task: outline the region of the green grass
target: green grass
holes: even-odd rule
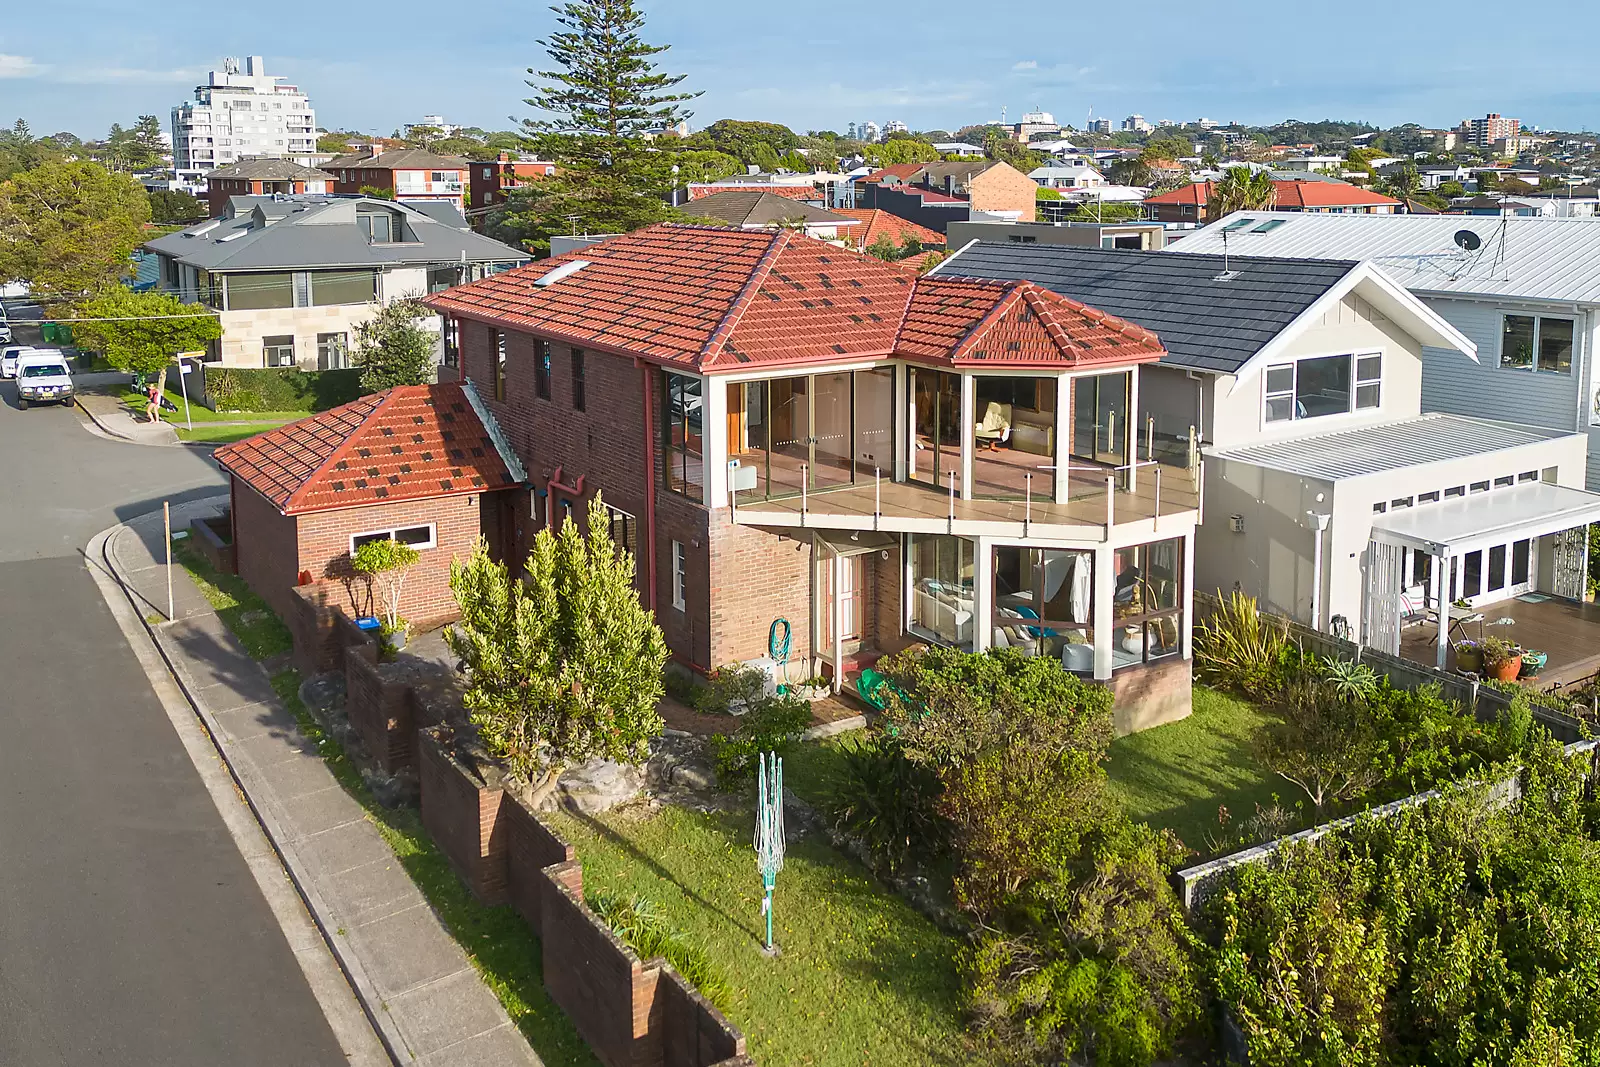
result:
[[[1254,816],[1256,804],[1267,806],[1275,794],[1291,806],[1299,793],[1295,787],[1255,764],[1250,751],[1250,736],[1266,717],[1248,702],[1197,684],[1193,694],[1193,714],[1185,719],[1120,738],[1111,745],[1108,772],[1111,788],[1134,819],[1172,830],[1190,847],[1205,853],[1207,835],[1218,832],[1218,806],[1226,806],[1234,821]]]
[[[339,744],[325,732],[299,698],[300,673],[291,669],[272,676],[273,689],[296,719],[301,733],[315,745],[339,783],[360,805],[508,1013],[545,1064],[555,1067],[598,1067],[598,1062],[567,1018],[549,998],[544,987],[540,944],[524,921],[510,907],[486,907],[476,902],[423,829],[419,813],[413,808],[388,809],[377,803]],[[219,575],[184,543],[174,550],[200,590],[253,658],[261,660],[292,648],[289,630],[237,576]]]
[[[728,985],[727,1015],[747,1036],[751,1056],[759,1063],[823,1067],[967,1064],[959,1007],[959,985],[954,959],[958,944],[824,842],[812,836],[791,844],[777,883],[774,931],[782,955],[772,959],[762,955],[761,885],[751,844],[750,812],[703,814],[669,806],[648,815],[627,811],[589,818],[558,812],[549,819],[574,845],[583,864],[585,890],[648,898],[677,930],[704,949]],[[798,781],[797,765],[786,760],[786,781]]]
[[[197,424],[194,430],[189,430],[177,422],[171,422],[179,439],[186,442],[222,445],[235,442],[275,428],[285,424],[281,422],[252,423],[245,425],[207,425]]]
[[[189,405],[189,416],[194,423],[233,422],[246,420],[254,422],[285,422],[307,417],[311,412],[280,411],[268,412],[215,412],[191,399]],[[147,402],[144,393],[124,386],[119,388],[116,394],[133,414],[142,416]],[[164,396],[177,408],[176,412],[163,411],[163,420],[178,424],[184,421],[184,398],[180,392],[168,387]]]
[[[301,733],[315,744],[337,780],[359,804],[404,867],[543,1062],[550,1067],[598,1067],[598,1062],[563,1012],[550,999],[544,987],[541,945],[523,919],[509,907],[488,907],[476,902],[424,829],[418,812],[412,808],[387,809],[375,801],[339,744],[329,737],[299,698],[300,674],[288,669],[273,676],[272,685],[296,719]]]
[[[224,623],[238,638],[252,657],[261,660],[292,651],[292,634],[268,605],[238,576],[220,574],[184,541],[174,545],[174,555],[189,573],[204,598],[210,603]]]

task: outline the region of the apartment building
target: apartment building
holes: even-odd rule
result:
[[[312,166],[316,145],[316,113],[305,93],[279,76],[267,75],[262,56],[247,56],[241,73],[237,59],[226,60],[222,71],[210,71],[207,84],[195,88],[193,99],[172,108],[171,121],[174,167],[180,179],[193,180],[208,171],[251,157],[276,157],[289,159],[305,166]]]
[[[424,150],[385,148],[381,143],[374,143],[357,152],[335,157],[319,166],[334,176],[334,192],[339,194],[380,193],[399,202],[450,202],[460,213],[465,211],[464,199],[470,163],[463,158],[438,155]]]
[[[217,217],[222,214],[233,197],[309,194],[324,194],[329,192],[335,177],[325,171],[303,166],[290,160],[274,158],[256,158],[220,167],[204,174],[210,217]]]
[[[501,151],[492,159],[475,159],[469,162],[469,177],[470,209],[475,217],[504,203],[511,190],[521,185],[555,175],[556,164],[531,156]]]
[[[977,650],[1003,645],[1050,658],[1114,689],[1118,729],[1128,731],[1186,715],[1190,705],[1190,597],[1199,474],[1193,455],[1140,459],[1136,428],[1138,369],[1164,352],[1154,333],[1028,283],[926,278],[792,231],[662,224],[427,297],[448,320],[464,373],[527,472],[532,489],[514,517],[523,543],[542,525],[580,519],[594,494],[603,493],[615,537],[637,555],[640,590],[679,661],[697,670],[764,657],[773,625],[791,633],[790,673],[820,671],[842,686],[878,656],[923,641]]]
[[[1461,139],[1474,147],[1491,148],[1497,141],[1518,137],[1520,130],[1520,120],[1513,118],[1506,118],[1497,113],[1490,113],[1481,118],[1475,118],[1463,121],[1460,128]]]

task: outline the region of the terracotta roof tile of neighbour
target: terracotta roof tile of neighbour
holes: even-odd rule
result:
[[[426,304],[443,313],[488,321],[694,370],[727,369],[745,363],[804,362],[831,357],[888,354],[914,276],[910,271],[789,231],[666,223],[429,296]],[[585,264],[549,286],[540,286],[537,279],[580,262]]]
[[[871,172],[856,181],[878,183],[889,177],[893,177],[905,181],[909,180],[927,165],[920,163],[906,163],[890,165]]]
[[[879,236],[886,235],[897,244],[904,244],[908,238],[913,238],[925,246],[942,247],[947,243],[945,235],[881,209],[833,209],[836,213],[855,219],[863,224],[861,231],[851,231],[851,238],[859,241],[863,247],[871,245]]]
[[[1207,182],[1192,182],[1173,190],[1147,197],[1144,202],[1148,204],[1189,204],[1203,206],[1208,202],[1213,183]]]
[[[721,182],[692,183],[687,187],[690,201],[697,200],[716,193],[728,191],[760,191],[786,198],[800,201],[823,200],[825,195],[811,185],[779,185],[760,183]]]
[[[213,453],[218,464],[262,495],[286,515],[500,489],[517,484],[518,478],[503,459],[494,437],[461,384],[444,384],[396,387],[224,447]]]
[[[1065,362],[1077,365],[1110,363],[1121,364],[1156,361],[1165,351],[1153,332],[1026,281],[997,282],[919,277],[896,343],[897,354],[936,359],[958,365],[1035,364]]]
[[[1306,181],[1274,181],[1276,207],[1289,210],[1332,206],[1398,205],[1398,200],[1343,182],[1310,180]],[[1146,198],[1145,204],[1192,204],[1205,207],[1214,188],[1214,182],[1193,182],[1174,190]]]

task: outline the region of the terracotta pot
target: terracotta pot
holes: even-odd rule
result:
[[[1522,662],[1520,653],[1496,664],[1489,668],[1491,674],[1496,680],[1505,681],[1512,681],[1516,680],[1521,670]]]

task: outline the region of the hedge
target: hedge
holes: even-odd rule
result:
[[[362,394],[360,383],[361,371],[357,368],[312,372],[289,368],[224,368],[208,367],[205,372],[205,388],[208,404],[216,411],[290,411],[319,412],[356,399]]]

